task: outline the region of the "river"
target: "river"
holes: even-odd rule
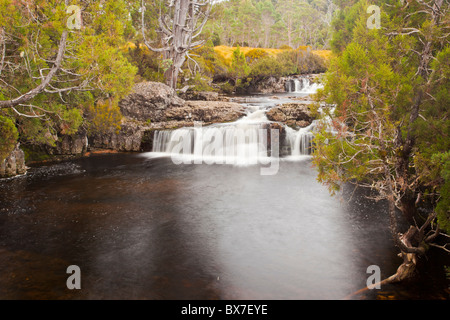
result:
[[[370,201],[357,191],[350,200],[352,190],[346,190],[332,198],[324,185],[319,184],[309,156],[281,159],[276,174],[262,175],[259,165],[193,164],[174,164],[172,157],[151,153],[136,153],[94,155],[77,160],[32,167],[25,176],[0,181],[0,299],[248,299],[252,300],[355,299],[449,299],[449,290],[443,267],[449,260],[431,249],[420,276],[409,283],[384,286],[380,289],[368,290],[356,295],[351,294],[366,286],[368,266],[375,265],[380,267],[382,278],[392,275],[401,262],[391,238],[385,204]],[[81,290],[68,290],[66,268],[75,264],[81,269]]]

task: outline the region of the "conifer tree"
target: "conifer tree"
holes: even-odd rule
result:
[[[448,64],[450,51],[449,46],[449,3],[441,0],[426,1],[395,2],[383,7],[382,28],[369,30],[366,24],[367,15],[364,10],[369,4],[362,0],[352,8],[361,15],[352,22],[351,37],[336,47],[337,58],[333,60],[325,79],[325,89],[318,94],[318,101],[326,104],[322,107],[326,112],[315,141],[314,162],[319,172],[319,180],[328,186],[333,193],[339,190],[343,184],[349,183],[376,191],[373,199],[386,201],[389,209],[390,225],[395,243],[400,250],[403,262],[396,273],[385,281],[390,282],[403,280],[413,275],[418,260],[430,246],[437,246],[450,252],[446,243],[449,223],[449,158],[450,142],[448,138],[450,126]],[[401,211],[403,219],[411,225],[405,230],[399,230],[397,210]],[[443,243],[437,241],[440,235]]]

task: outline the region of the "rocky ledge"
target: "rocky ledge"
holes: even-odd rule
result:
[[[111,149],[119,151],[150,151],[152,146],[152,132],[156,130],[173,129],[193,126],[195,122],[200,122],[205,125],[235,121],[244,115],[243,107],[238,103],[223,101],[207,101],[217,95],[203,94],[201,101],[187,101],[180,98],[173,89],[161,83],[155,82],[143,82],[135,85],[132,93],[118,103],[123,116],[120,133],[112,132],[105,134],[89,136],[89,143],[90,149]]]

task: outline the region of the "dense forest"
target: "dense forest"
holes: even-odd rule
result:
[[[135,83],[146,81],[164,82],[176,89],[241,93],[267,78],[324,72],[323,88],[316,97],[316,107],[325,113],[315,140],[314,162],[319,173],[319,179],[334,193],[347,183],[377,191],[373,198],[388,201],[394,238],[404,258],[402,269],[390,280],[401,280],[411,275],[419,258],[432,246],[449,251],[445,241],[450,230],[450,121],[449,116],[450,90],[450,13],[448,0],[408,1],[389,0],[379,1],[381,28],[367,28],[367,22],[372,14],[366,10],[371,4],[366,0],[341,1],[323,0],[231,0],[214,2],[196,2],[187,21],[195,21],[190,28],[199,34],[180,34],[190,40],[175,47],[176,34],[165,28],[175,2],[134,0],[71,1],[78,9],[68,10],[69,1],[54,0],[0,0],[0,162],[20,143],[25,147],[40,144],[54,145],[60,137],[82,131],[94,133],[120,129],[122,115],[117,103],[128,94]],[[398,234],[396,209],[402,212],[411,227],[405,234]]]
[[[248,47],[279,48],[284,46],[295,48],[302,46],[310,46],[314,49],[327,49],[329,45],[332,19],[337,8],[332,0],[280,0],[276,1],[266,0],[231,0],[219,2],[215,7],[205,32],[210,34],[214,45],[225,45],[234,47],[238,45]]]

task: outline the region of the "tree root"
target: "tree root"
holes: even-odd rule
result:
[[[400,253],[399,256],[403,257],[404,261],[398,268],[396,273],[385,279],[381,281],[356,291],[348,295],[342,300],[348,300],[355,296],[360,294],[364,292],[383,285],[402,282],[403,281],[411,278],[414,276],[417,264],[416,254],[406,253]]]

